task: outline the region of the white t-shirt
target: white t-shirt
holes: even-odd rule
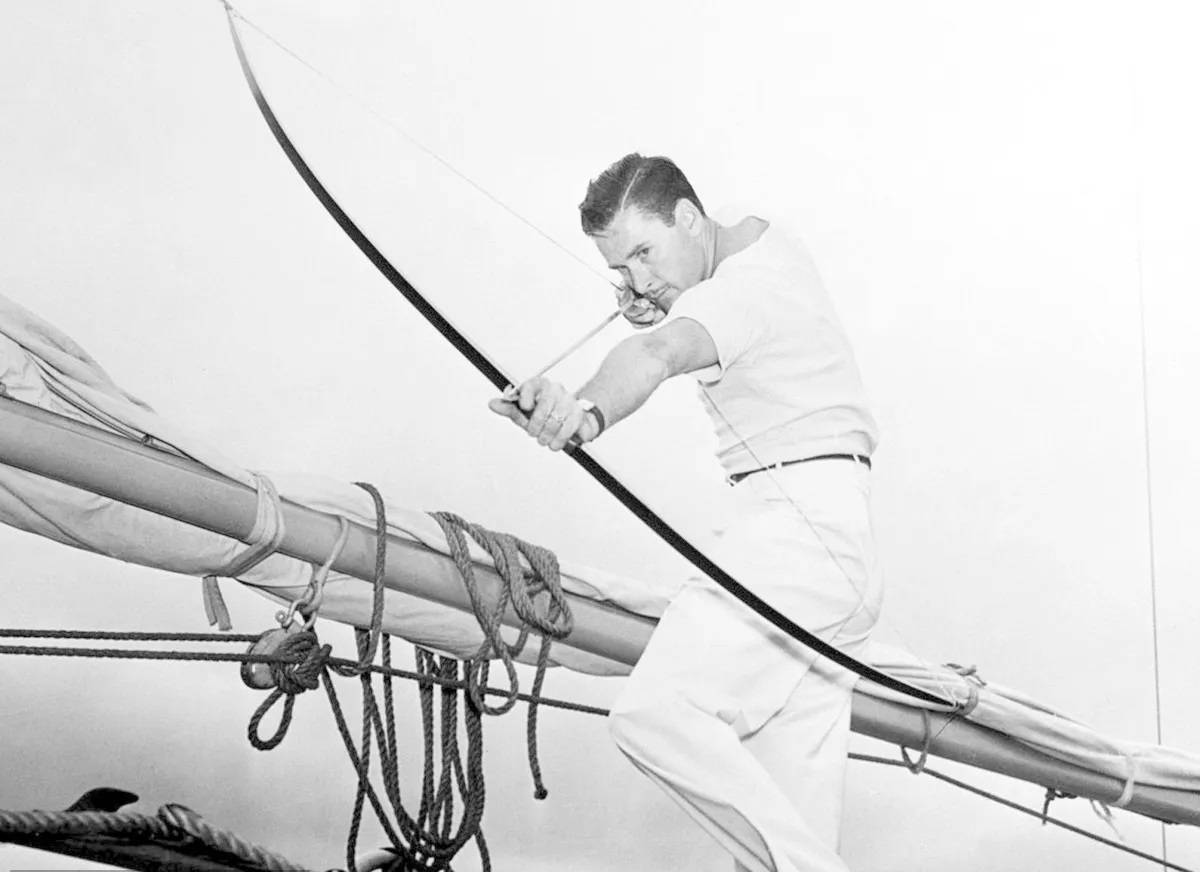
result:
[[[866,405],[865,394],[852,350],[807,251],[770,225],[755,243],[720,262],[713,276],[682,293],[670,309],[669,319],[690,318],[701,324],[714,340],[719,363],[693,373],[699,384],[699,394],[717,432],[717,457],[728,474],[752,470],[775,463],[832,453],[871,454],[878,440],[877,426]]]

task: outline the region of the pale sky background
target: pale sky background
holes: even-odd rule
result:
[[[930,659],[962,662],[1118,737],[1154,742],[1159,713],[1165,743],[1198,752],[1195,615],[1200,614],[1193,493],[1200,484],[1195,346],[1200,130],[1195,102],[1197,17],[1190,3],[1111,2],[632,3],[347,3],[245,1],[242,11],[345,88],[337,91],[251,32],[246,39],[265,89],[311,162],[405,273],[443,299],[516,375],[539,366],[610,309],[603,281],[363,110],[370,105],[592,267],[602,265],[576,224],[586,180],[628,150],[673,155],[711,208],[735,203],[793,228],[809,245],[854,340],[885,436],[876,463],[875,519],[890,589],[883,637]],[[71,333],[128,389],[250,468],[290,469],[371,481],[414,508],[449,509],[550,546],[568,558],[643,578],[680,574],[683,565],[567,461],[543,454],[483,408],[491,390],[384,282],[310,196],[269,135],[240,76],[219,2],[90,2],[9,3],[0,37],[1,290]],[[354,782],[321,697],[300,697],[291,737],[268,755],[247,746],[243,727],[258,700],[230,667],[4,659],[0,808],[62,808],[87,788],[107,783],[141,793],[144,810],[174,800],[316,869],[340,864]],[[534,802],[524,764],[522,716],[487,724],[490,805],[484,822],[498,870],[727,870],[729,862],[613,750],[598,718],[544,712],[541,746],[550,799]],[[851,763],[843,852],[854,870],[1143,870],[1152,867],[906,772]],[[3,530],[5,626],[203,630],[198,582],[89,556]],[[716,485],[704,425],[684,384],[605,438],[604,457],[686,527],[703,521],[704,493]],[[546,692],[605,705],[620,682],[553,673]],[[275,607],[225,583],[238,632],[268,628]],[[1039,788],[941,763],[937,768],[1038,806]],[[1172,827],[1168,858],[1200,869],[1200,837]],[[1130,845],[1158,852],[1158,825],[1117,813]],[[3,866],[62,868],[75,863],[0,847]],[[1057,803],[1054,812],[1103,833],[1085,803]],[[599,348],[563,371],[576,382]],[[1154,693],[1157,614],[1161,709]],[[895,750],[861,739],[856,748],[892,756]]]

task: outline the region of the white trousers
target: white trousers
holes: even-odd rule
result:
[[[754,872],[847,872],[837,853],[854,675],[793,641],[707,579],[690,581],[669,606],[612,711],[608,726],[618,747],[734,857],[736,869]],[[861,653],[878,614],[883,591],[875,561],[869,511],[869,469],[847,459],[803,463],[749,477],[735,487],[738,519],[721,529],[707,553],[742,584],[808,630],[853,656]]]

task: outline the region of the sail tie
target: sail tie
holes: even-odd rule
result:
[[[256,518],[253,526],[247,537],[249,546],[235,557],[221,569],[204,577],[202,584],[203,602],[209,625],[216,625],[222,632],[232,629],[230,614],[222,596],[219,585],[219,577],[235,578],[256,566],[276,551],[287,533],[279,495],[274,485],[267,476],[254,472],[254,477],[257,495]]]
[[[968,694],[967,702],[959,704],[959,708],[956,713],[959,717],[968,718],[977,707],[980,699],[979,692],[980,688],[987,686],[987,681],[980,676],[976,665],[965,666],[954,663],[946,663],[945,666],[963,678]]]
[[[1122,794],[1115,800],[1108,804],[1118,808],[1126,808],[1132,799],[1137,782],[1137,759],[1131,754],[1125,753],[1125,758],[1127,774],[1125,783]]]

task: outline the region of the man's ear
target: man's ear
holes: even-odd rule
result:
[[[681,223],[688,232],[694,235],[699,232],[701,214],[696,205],[686,198],[681,198],[676,202],[674,210],[674,219],[677,224]]]

